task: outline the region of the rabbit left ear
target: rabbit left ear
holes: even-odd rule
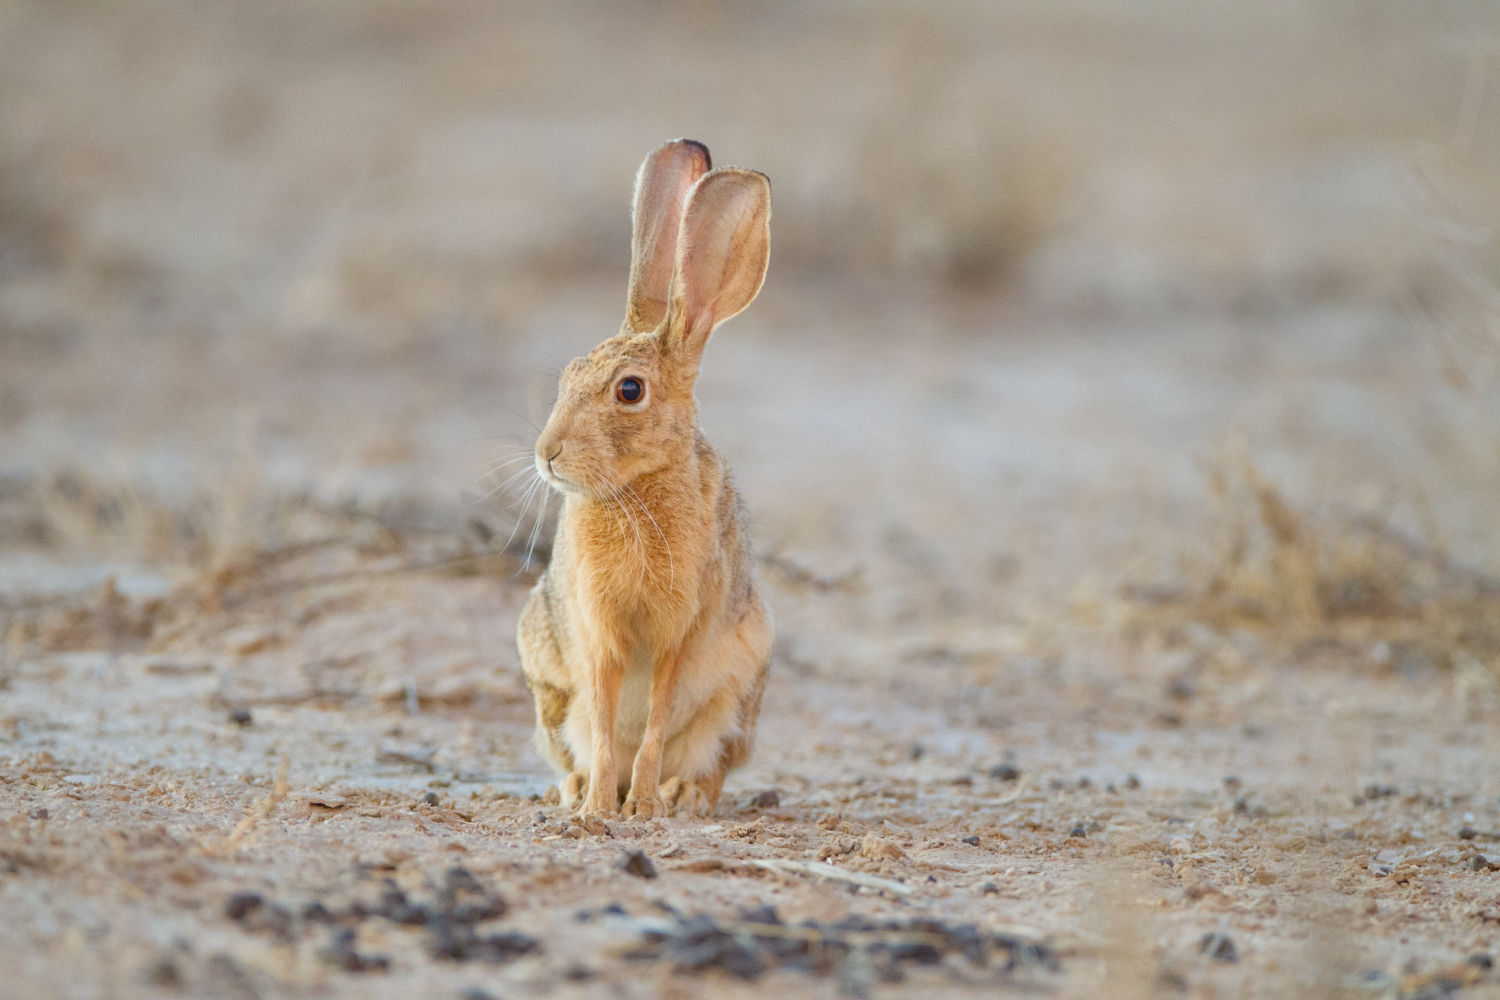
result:
[[[695,364],[714,328],[745,309],[757,296],[767,272],[769,252],[770,181],[763,173],[739,168],[719,168],[704,175],[691,190],[682,216],[667,332],[669,350],[683,350]]]
[[[633,202],[632,254],[627,303],[626,327],[633,332],[647,332],[657,328],[666,314],[684,203],[691,188],[711,167],[708,147],[693,140],[680,139],[666,143],[649,154],[638,172]]]

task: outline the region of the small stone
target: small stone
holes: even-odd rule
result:
[[[1022,773],[1014,766],[1008,763],[1004,763],[995,766],[990,769],[988,773],[991,778],[1006,782],[1018,780]]]
[[[770,905],[762,905],[745,911],[741,917],[742,922],[776,926],[780,926],[782,921],[775,907]]]
[[[1471,866],[1474,871],[1482,872],[1500,870],[1500,856],[1494,856],[1483,854],[1477,854],[1471,861]]]
[[[1238,776],[1232,775],[1222,778],[1222,783],[1226,790],[1232,793],[1238,791],[1242,786],[1242,781]]]
[[[1227,963],[1233,963],[1237,961],[1237,950],[1231,938],[1220,933],[1207,933],[1201,938],[1199,944],[1199,951],[1215,960]]]
[[[925,755],[925,747],[920,743],[913,743],[909,749],[908,754],[908,759],[912,761],[920,760]]]
[[[749,804],[752,808],[763,809],[773,808],[780,805],[780,799],[779,792],[775,789],[768,789],[751,797]]]
[[[620,869],[626,873],[642,879],[650,880],[658,877],[657,871],[652,861],[643,851],[635,850],[626,854],[620,865]]]
[[[44,821],[49,819],[49,811],[45,808],[38,808],[29,814],[31,819],[40,820]]]
[[[1137,790],[1141,788],[1141,782],[1137,775],[1133,773],[1127,775],[1124,781],[1124,787],[1129,790]]]
[[[1465,960],[1465,964],[1471,967],[1483,970],[1489,970],[1493,968],[1494,964],[1492,956],[1487,953],[1476,953],[1468,956]]]
[[[1085,827],[1081,825],[1073,827],[1069,834],[1069,838],[1086,838],[1088,833]]]
[[[228,918],[237,922],[244,921],[250,914],[264,905],[264,899],[259,894],[252,892],[243,892],[231,896],[225,904],[225,913]]]
[[[436,793],[432,791],[428,791],[422,796],[421,801],[430,806],[437,806],[439,803],[439,799]]]
[[[253,719],[250,709],[245,707],[237,707],[230,710],[229,715],[230,721],[238,726],[245,727],[252,725]]]
[[[993,882],[985,882],[981,888],[981,895],[998,895],[1000,891],[998,886]]]
[[[1467,825],[1458,830],[1458,838],[1466,840],[1472,840],[1477,838],[1479,831],[1472,827]]]
[[[980,845],[980,838],[976,835],[973,835],[962,838],[961,842],[968,845],[976,847]]]

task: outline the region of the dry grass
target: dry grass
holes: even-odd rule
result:
[[[1127,588],[1144,622],[1173,631],[1198,623],[1224,633],[1246,629],[1302,656],[1330,651],[1404,671],[1441,668],[1484,677],[1491,686],[1500,676],[1500,580],[1466,566],[1436,545],[1410,537],[1377,516],[1311,512],[1293,503],[1241,449],[1231,448],[1219,459],[1210,477],[1211,492],[1218,504],[1222,536],[1214,555],[1184,588]]]

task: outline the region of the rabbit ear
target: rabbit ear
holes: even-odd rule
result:
[[[683,349],[695,363],[716,326],[747,308],[759,292],[767,270],[769,253],[770,181],[763,173],[739,168],[721,168],[704,175],[689,194],[677,243],[677,261],[667,333],[669,349]]]
[[[666,314],[683,206],[690,188],[712,167],[707,146],[692,140],[680,139],[661,145],[643,161],[637,176],[632,210],[633,220],[632,255],[628,291],[626,325],[633,332],[656,330]]]

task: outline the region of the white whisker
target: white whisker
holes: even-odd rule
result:
[[[651,521],[663,543],[667,553],[669,564],[669,593],[675,592],[675,569],[670,544],[656,520],[643,500],[635,490],[627,484],[623,488],[635,501]]]

